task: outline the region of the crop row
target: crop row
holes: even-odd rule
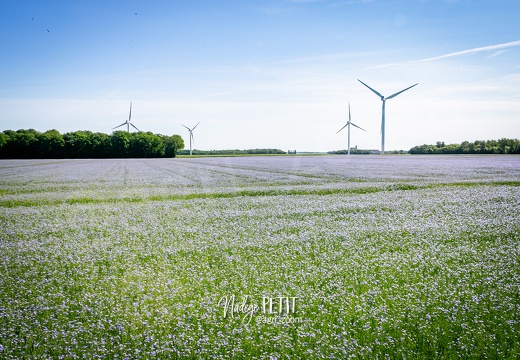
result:
[[[137,194],[156,185],[167,198],[151,199],[141,195],[140,201],[49,202],[38,206],[0,206],[0,358],[348,358],[440,358],[512,358],[520,356],[520,284],[519,165],[508,158],[446,158],[444,166],[437,158],[368,158],[364,161],[327,157],[294,159],[266,158],[91,161],[72,161],[43,163],[11,162],[1,164],[3,200],[26,202],[26,196],[43,196],[54,186],[51,196],[70,198],[90,191],[94,200],[106,191],[123,200],[117,178],[126,171],[127,190]],[[198,170],[203,187],[177,181],[176,173],[192,174]],[[225,314],[225,299],[248,305]],[[462,171],[432,178],[423,176],[420,161],[425,161],[424,173]],[[383,165],[389,175],[362,172],[363,165],[371,170]],[[278,178],[278,184],[263,184],[265,177]],[[237,196],[210,196],[231,192],[235,189]],[[349,167],[355,167],[358,175],[350,177]],[[107,180],[97,184],[87,178]],[[285,307],[292,298],[294,309]],[[301,162],[292,168],[291,161]]]

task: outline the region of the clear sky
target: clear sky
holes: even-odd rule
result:
[[[194,132],[195,149],[278,148],[283,150],[320,151],[346,149],[346,132],[336,133],[348,120],[347,102],[351,102],[352,122],[368,130],[351,129],[351,145],[367,149],[380,149],[381,100],[356,80],[361,80],[386,96],[419,82],[419,85],[386,102],[386,150],[408,149],[415,145],[440,141],[451,143],[481,139],[520,138],[520,2],[516,0],[252,0],[245,1],[87,0],[0,0],[0,130],[33,128],[40,131],[56,129],[62,132],[85,130],[109,133],[128,118],[129,103],[133,102],[132,122],[141,130],[170,135],[180,133],[189,147],[188,132],[181,124],[191,127],[201,122]]]

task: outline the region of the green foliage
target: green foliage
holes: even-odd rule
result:
[[[184,147],[184,142],[181,136],[177,135],[168,136],[160,135],[163,137],[163,141],[165,145],[165,152],[164,156],[167,157],[175,157],[176,151],[179,149],[183,149]]]
[[[129,157],[129,147],[131,135],[130,133],[122,131],[115,131],[110,138],[111,146],[113,150],[113,157]]]
[[[6,143],[0,150],[3,154],[7,152],[11,152],[19,154],[19,157],[24,158],[29,157],[29,154],[38,152],[38,145],[37,147],[38,137],[37,139],[39,133],[33,129],[27,129],[29,130],[8,131],[3,133],[7,136]]]
[[[150,157],[163,157],[165,152],[165,145],[162,140],[161,137],[150,132],[143,133],[142,131],[138,133],[134,133],[130,140],[129,148],[131,157],[145,158]]]
[[[359,155],[368,155],[379,154],[379,150],[369,150],[351,148],[350,154]],[[344,150],[329,151],[328,154],[342,155],[347,154],[348,154],[348,150],[344,149]],[[408,152],[404,150],[393,150],[391,151],[387,151],[384,153],[389,154],[407,154]]]
[[[503,138],[499,140],[477,140],[474,142],[465,141],[460,144],[449,144],[447,145],[443,142],[439,141],[434,145],[429,145],[425,144],[416,146],[410,149],[410,154],[520,154],[520,140],[516,139],[511,139]]]
[[[66,148],[65,157],[72,158],[80,158],[103,157],[101,156],[97,156],[94,138],[97,135],[89,131],[77,131],[73,132],[64,134],[64,139],[66,144]]]
[[[62,135],[59,131],[54,129],[41,133],[33,129],[25,130],[16,130],[18,131],[7,130],[0,134],[0,158],[118,158],[137,157],[141,158],[160,157],[175,157],[178,150],[184,148],[184,140],[178,135],[169,136],[154,134],[150,132],[129,133],[122,131],[116,131],[110,135],[103,133],[87,131],[79,131],[69,132]]]
[[[0,148],[1,148],[6,144],[8,140],[8,136],[6,134],[2,133],[0,133]]]
[[[42,134],[38,134],[38,138],[39,152],[42,156],[49,153],[49,157],[55,157],[59,154],[62,153],[65,146],[65,142],[62,135],[56,130],[54,128],[53,130],[49,130]]]
[[[193,155],[263,155],[282,154],[286,154],[286,152],[278,149],[254,149],[240,150],[236,149],[226,150],[208,150],[210,151],[196,150],[191,151]],[[189,155],[189,150],[185,150],[177,153],[180,155]]]

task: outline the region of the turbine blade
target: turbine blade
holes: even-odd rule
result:
[[[342,127],[336,134],[337,134],[341,131],[346,127],[347,127],[349,123],[348,123]]]
[[[386,98],[387,100],[392,98],[413,87],[419,84],[417,83],[409,87],[394,94]]]
[[[181,125],[187,129],[191,132],[191,129],[190,129],[186,126],[182,124]]]
[[[351,120],[351,116],[350,107],[350,103],[348,103],[349,117],[349,123]]]
[[[200,123],[201,122],[197,123],[198,124],[194,126],[191,130],[193,131]]]
[[[366,132],[366,130],[360,127],[355,124],[350,122],[351,125],[356,127]]]
[[[383,98],[385,97],[378,92],[370,87],[366,84],[362,82],[362,81],[358,79],[358,81],[364,85],[377,95],[381,98]]]
[[[131,118],[132,106],[132,101],[130,105],[129,120],[128,118],[129,122]]]
[[[127,124],[125,123],[127,122],[125,122],[111,129],[114,129],[120,127]]]
[[[140,131],[136,126],[131,123],[129,124],[137,130]]]

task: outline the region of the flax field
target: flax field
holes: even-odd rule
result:
[[[520,157],[514,155],[458,156],[294,156],[279,156],[152,159],[0,160],[0,359],[434,359],[520,359]]]

